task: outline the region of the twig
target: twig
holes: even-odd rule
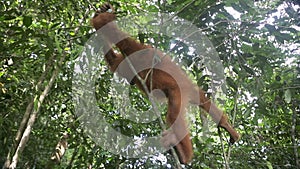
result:
[[[237,111],[237,100],[239,95],[239,91],[237,88],[237,92],[234,99],[234,108],[232,120],[232,124],[234,127]],[[228,163],[230,160],[230,159],[232,147],[233,146],[229,145],[227,156]]]
[[[218,128],[218,132],[221,144],[222,148],[222,153],[224,160],[225,168],[228,169],[230,168],[229,165],[228,159],[226,155],[225,148],[223,143],[222,134],[219,126]]]
[[[171,20],[177,16],[178,16],[179,12],[180,13],[189,6],[196,1],[194,0],[193,0],[187,4],[178,11],[176,13],[175,12],[173,16],[169,18],[166,22],[170,21]]]
[[[297,143],[295,135],[296,135],[296,131],[295,133],[297,122],[297,113],[296,109],[295,111],[296,107],[293,112],[292,119],[292,127],[291,132],[293,147],[295,158],[296,168],[300,168],[299,158],[298,151],[298,147],[299,147]]]

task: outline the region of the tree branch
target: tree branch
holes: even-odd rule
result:
[[[6,162],[3,168],[15,169],[16,168],[19,156],[22,152],[29,138],[29,136],[32,130],[33,124],[34,124],[38,114],[46,96],[47,96],[50,90],[53,85],[62,65],[63,65],[67,55],[68,54],[63,51],[59,54],[62,54],[62,56],[57,64],[57,65],[47,85],[40,96],[36,96],[33,100],[27,107],[24,117],[20,125],[20,127],[16,137],[16,141],[20,139],[20,141],[16,147],[16,150],[12,158],[12,162],[10,164],[10,151],[8,154]],[[89,10],[88,8],[83,18],[75,29],[75,34],[79,32],[79,28],[88,16]],[[36,85],[38,89],[44,80],[46,74],[42,74],[42,75],[40,79],[42,80]],[[26,121],[27,121],[27,126],[25,130],[24,129]],[[23,129],[24,131],[21,138],[21,133]],[[45,73],[49,73],[46,70]],[[33,106],[36,104],[38,106]],[[70,43],[72,43],[71,40]],[[32,113],[29,112],[32,111]]]
[[[296,168],[300,168],[299,158],[298,151],[298,147],[299,147],[296,140],[296,132],[297,118],[296,120],[297,116],[297,113],[296,108],[294,108],[292,118],[292,127],[291,132],[293,147],[295,158]]]

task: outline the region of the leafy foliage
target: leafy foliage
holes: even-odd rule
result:
[[[171,13],[194,23],[211,41],[215,47],[224,66],[226,85],[223,89],[224,97],[219,101],[228,114],[234,125],[243,136],[236,145],[228,146],[225,139],[221,141],[215,128],[209,119],[209,133],[204,133],[205,121],[199,117],[198,108],[191,108],[190,124],[195,154],[194,160],[185,168],[221,168],[225,167],[238,168],[299,168],[300,122],[300,26],[300,9],[298,1],[264,1],[228,0],[222,1],[208,0],[204,1],[198,0],[161,1],[155,2],[132,0],[113,2],[120,17],[146,11]],[[110,153],[87,136],[74,111],[72,99],[72,79],[74,68],[74,61],[82,50],[92,31],[89,21],[94,12],[94,7],[98,7],[104,2],[43,0],[21,1],[0,1],[0,35],[2,39],[0,43],[0,129],[0,163],[4,165],[7,155],[11,158],[18,143],[14,141],[28,106],[34,100],[32,110],[37,110],[40,103],[37,99],[51,82],[51,77],[59,70],[54,82],[42,103],[27,144],[20,156],[17,168],[171,168],[175,163],[170,154],[165,153],[165,158],[149,157],[138,159],[130,159]],[[141,134],[145,136],[158,135],[161,131],[157,121],[147,124],[135,123],[122,117],[114,108],[108,89],[112,75],[106,69],[96,83],[97,106],[100,107],[108,122],[117,130],[126,135],[136,136]],[[210,93],[210,88],[208,84],[214,81],[204,72],[205,68],[186,44],[179,44],[173,48],[174,57],[188,65],[183,69],[190,70],[192,79]],[[132,34],[139,40],[167,50],[177,40],[166,36],[161,36],[151,32]],[[53,163],[50,159],[63,133],[68,133],[68,149],[59,164]],[[135,88],[131,88],[130,99],[132,104],[142,110],[149,108],[149,102],[140,96]],[[135,25],[146,25],[151,22],[144,18],[144,23],[135,23]],[[99,63],[103,68],[105,63]]]

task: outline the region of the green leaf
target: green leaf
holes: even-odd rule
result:
[[[276,29],[274,25],[266,24],[265,27],[267,28],[270,33],[272,33],[276,31]]]
[[[273,169],[271,162],[267,161],[266,164],[267,162],[266,166],[267,164],[268,169]]]
[[[50,29],[54,28],[60,25],[62,23],[55,23],[54,25],[53,23],[50,27]]]
[[[291,7],[287,7],[285,10],[287,14],[291,17],[292,17],[296,16],[294,15],[298,13]]]
[[[4,21],[5,17],[4,16],[0,16],[0,21]]]
[[[38,108],[38,104],[39,102],[38,97],[35,97],[34,100],[34,110],[37,110]]]
[[[245,42],[250,43],[252,43],[250,38],[247,36],[242,36],[239,38]]]
[[[60,45],[59,37],[57,36],[55,36],[55,44],[57,49],[59,53],[62,53],[63,50]]]
[[[291,102],[291,98],[292,98],[290,89],[289,89],[285,91],[284,95],[284,99],[286,103],[290,103]]]
[[[278,75],[275,77],[276,81],[281,81],[281,77]]]
[[[198,79],[197,84],[201,86],[203,84],[208,80],[205,79],[209,78],[209,75],[206,75],[202,76]]]
[[[174,2],[171,0],[167,0],[168,5],[169,4],[172,4]]]
[[[32,17],[28,16],[24,16],[23,18],[23,22],[24,26],[29,27],[32,23]]]
[[[246,72],[252,75],[255,75],[255,71],[249,67],[245,65],[243,65],[242,68],[245,69]]]
[[[228,77],[226,79],[227,84],[235,90],[237,90],[237,86],[232,78]]]
[[[284,43],[285,40],[289,40],[293,38],[292,37],[290,34],[284,33],[277,33],[279,34],[275,34],[275,36],[276,40],[277,40],[282,43]]]
[[[294,28],[286,28],[286,30],[292,33],[296,33],[295,34],[299,32]]]
[[[252,1],[248,2],[250,1],[240,0],[239,3],[244,10],[246,10],[250,8],[248,4]]]
[[[231,5],[233,9],[241,13],[245,12],[244,11],[239,4],[233,3]]]
[[[16,16],[6,15],[4,18],[4,20],[12,20],[16,18]]]
[[[253,46],[253,50],[256,51],[258,50],[260,46],[259,43],[254,43]]]

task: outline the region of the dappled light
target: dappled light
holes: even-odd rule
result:
[[[66,169],[97,168],[184,168],[202,169],[217,168],[234,169],[255,168],[300,168],[300,29],[300,5],[298,0],[251,1],[245,0],[189,0],[145,1],[129,0],[109,1],[116,9],[117,23],[121,30],[127,33],[141,44],[150,45],[162,51],[161,56],[166,56],[185,72],[187,77],[206,92],[205,96],[209,98],[228,115],[229,121],[242,137],[235,143],[231,145],[229,135],[223,128],[218,128],[212,119],[204,113],[200,107],[191,105],[187,106],[187,125],[189,129],[194,153],[192,160],[186,164],[179,164],[174,153],[167,151],[156,151],[161,147],[160,140],[161,135],[173,134],[163,132],[166,118],[168,94],[159,89],[149,93],[161,98],[153,101],[132,85],[132,81],[122,77],[125,73],[121,68],[117,74],[113,74],[105,62],[103,49],[104,41],[98,37],[90,21],[105,2],[101,1],[70,0],[66,1],[50,0],[45,1],[37,0],[25,1],[7,0],[0,2],[0,143],[0,166],[4,169],[43,168]],[[153,56],[152,61],[161,62],[163,57]],[[113,46],[112,51],[119,54],[123,52]],[[146,142],[153,137],[153,143]],[[146,57],[139,62],[147,62]]]

